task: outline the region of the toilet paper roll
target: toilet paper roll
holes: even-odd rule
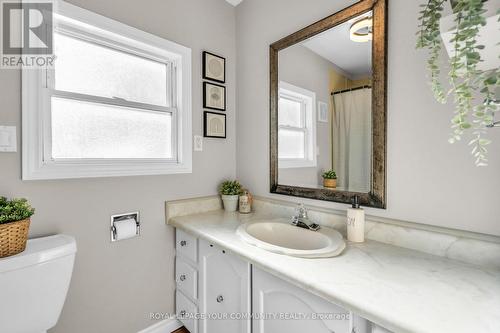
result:
[[[134,219],[125,219],[127,220],[123,220],[114,222],[114,224],[116,232],[116,240],[122,240],[134,237],[137,233],[137,229],[136,220]]]

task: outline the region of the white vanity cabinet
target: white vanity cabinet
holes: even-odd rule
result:
[[[254,267],[252,277],[253,311],[255,315],[253,323],[253,333],[273,333],[277,332],[298,333],[308,332],[321,333],[368,333],[370,329],[369,322],[334,304],[325,300]]]
[[[253,266],[248,262],[209,242],[197,238],[177,229],[176,234],[176,312],[180,320],[190,333],[304,333],[390,333],[360,317],[340,307]]]

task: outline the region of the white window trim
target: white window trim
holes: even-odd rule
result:
[[[176,66],[177,84],[176,88],[179,93],[176,102],[177,110],[175,120],[177,124],[176,140],[178,149],[176,149],[177,157],[176,161],[156,159],[117,159],[48,161],[44,156],[44,135],[51,135],[48,131],[43,129],[49,122],[44,116],[43,108],[47,108],[47,74],[44,69],[22,69],[22,155],[23,159],[22,168],[22,180],[55,179],[95,177],[130,176],[187,173],[192,173],[192,145],[191,82],[192,78],[191,67],[191,49],[75,6],[62,1],[56,1],[54,19],[58,25],[67,29],[71,26],[86,32],[90,35],[95,34],[107,36],[112,40],[127,46],[128,51],[131,47],[136,49],[138,53],[147,54],[150,58],[157,57],[174,61]]]
[[[304,159],[289,159],[279,158],[279,168],[296,168],[317,167],[317,140],[316,135],[317,131],[316,124],[316,94],[313,92],[308,90],[288,83],[280,80],[279,87],[280,93],[285,90],[287,95],[294,96],[301,99],[305,96],[311,101],[306,104],[306,116],[305,114],[306,127],[310,129],[306,133],[306,144],[305,142],[306,156]]]

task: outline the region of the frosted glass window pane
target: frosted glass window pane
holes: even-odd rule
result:
[[[301,131],[297,131],[281,129],[279,131],[278,145],[279,149],[279,158],[292,159],[301,159],[305,158],[305,133]]]
[[[279,100],[279,124],[284,126],[303,127],[302,121],[301,104],[300,102],[281,97]]]
[[[172,113],[147,111],[103,104],[98,104],[52,97],[52,158],[172,158]]]
[[[167,93],[167,68],[165,64],[78,39],[58,33],[54,34],[56,60],[55,65],[55,89],[64,91],[111,98],[116,97],[132,101],[164,106],[168,106]]]

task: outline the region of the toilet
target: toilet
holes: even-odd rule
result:
[[[59,318],[67,293],[72,273],[76,250],[76,242],[73,237],[65,235],[56,235],[28,240],[25,252],[13,256],[0,259],[0,333],[42,333],[55,326]]]

